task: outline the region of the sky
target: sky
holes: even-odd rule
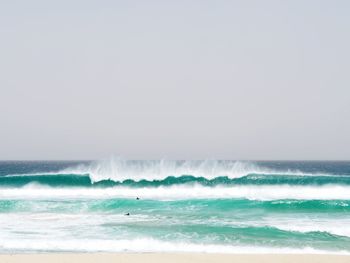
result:
[[[40,160],[97,159],[114,156],[130,159],[188,159],[319,160],[350,159],[350,1],[303,1],[299,0],[273,1],[246,0],[236,1],[180,1],[106,1],[102,0],[20,1],[0,1],[0,160]]]

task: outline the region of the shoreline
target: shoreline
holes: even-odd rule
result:
[[[151,262],[160,263],[164,262],[177,263],[181,262],[192,263],[203,262],[210,263],[214,263],[218,262],[223,263],[229,262],[248,263],[269,263],[292,262],[305,263],[309,262],[326,263],[346,263],[350,262],[350,255],[315,254],[222,254],[200,253],[54,253],[32,254],[19,254],[0,254],[0,262],[13,263],[18,263],[22,262],[31,263],[44,263],[48,262],[59,263],[77,262],[81,263],[104,262],[128,262],[132,263]]]

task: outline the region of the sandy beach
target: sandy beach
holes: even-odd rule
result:
[[[94,262],[101,262],[105,263],[110,262],[127,262],[131,263],[148,262],[165,262],[176,263],[183,262],[190,263],[203,262],[210,263],[219,262],[223,263],[228,262],[251,263],[279,263],[283,262],[287,263],[292,262],[305,263],[309,262],[322,263],[350,263],[350,256],[344,255],[320,255],[310,254],[300,255],[278,254],[212,254],[182,253],[118,253],[104,254],[100,253],[92,254],[88,253],[84,254],[71,254],[67,253],[58,254],[50,253],[48,254],[14,254],[0,255],[0,262],[5,263],[13,263],[26,262],[41,263],[52,262],[56,263],[81,262],[87,263]]]

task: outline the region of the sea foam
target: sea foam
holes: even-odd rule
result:
[[[144,199],[169,200],[186,199],[209,199],[213,198],[220,199],[235,198],[239,199],[260,200],[274,200],[285,199],[308,200],[350,200],[350,186],[327,185],[321,186],[301,186],[279,185],[269,185],[271,186],[261,185],[257,186],[251,185],[243,185],[227,187],[223,186],[209,187],[198,185],[186,185],[166,187],[165,186],[136,188],[128,187],[90,188],[55,188],[47,187],[36,184],[29,184],[21,188],[1,188],[0,195],[0,199],[58,199],[62,198],[75,199],[89,198],[96,199],[121,198],[131,198],[140,197]]]

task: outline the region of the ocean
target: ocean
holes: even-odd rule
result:
[[[197,252],[220,253],[321,253],[350,254],[350,162],[292,161],[220,161],[216,160],[196,161],[129,161],[118,159],[111,159],[103,161],[0,161],[0,253],[77,252]]]

